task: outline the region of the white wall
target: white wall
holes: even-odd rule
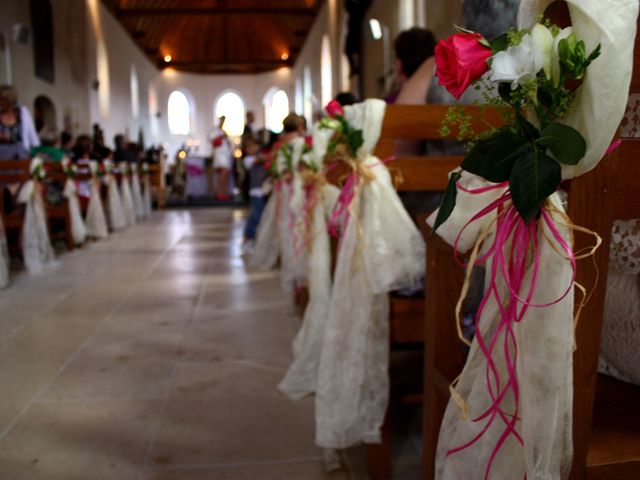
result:
[[[215,99],[227,89],[234,89],[244,99],[246,109],[256,112],[255,128],[261,128],[264,123],[263,98],[267,91],[275,86],[286,91],[293,111],[294,95],[291,72],[288,68],[257,75],[198,75],[165,70],[160,71],[150,62],[107,8],[98,0],[52,0],[54,28],[55,62],[55,80],[53,85],[34,76],[32,42],[27,45],[11,44],[13,83],[19,89],[19,100],[33,111],[33,101],[39,95],[47,95],[56,106],[58,128],[63,129],[65,112],[73,117],[74,134],[91,133],[91,125],[96,122],[103,128],[107,145],[111,145],[115,133],[126,133],[131,140],[137,140],[139,128],[143,131],[146,145],[161,143],[167,145],[170,157],[187,138],[169,134],[167,120],[167,99],[173,89],[180,88],[189,93],[195,107],[195,124],[191,138],[200,140],[204,153],[209,154],[207,139],[213,125],[213,111]],[[30,26],[29,2],[22,0],[3,0],[0,18],[0,30],[5,31],[18,22]],[[137,72],[139,91],[138,117],[132,116],[130,79],[132,64]],[[158,132],[155,136],[151,129],[153,112],[149,109],[149,89],[152,85],[156,89],[159,116],[157,120]],[[101,39],[107,50],[108,70],[98,71],[97,46]],[[0,63],[0,83],[5,83],[4,50]],[[107,108],[101,108],[99,98],[108,94]],[[99,80],[98,91],[94,87],[94,80]]]
[[[55,79],[53,84],[38,78],[34,75],[33,48],[31,41],[26,46],[10,42],[12,79],[17,88],[20,103],[27,106],[32,112],[35,98],[39,95],[47,95],[52,101],[56,109],[57,127],[62,129],[65,113],[70,117],[75,129],[89,124],[88,94],[86,76],[79,72],[86,71],[84,60],[83,37],[85,32],[84,17],[84,3],[76,0],[54,0],[52,4],[53,16],[54,39]],[[30,10],[28,1],[14,0],[3,0],[0,9],[0,30],[7,33],[15,24],[20,23],[30,27]],[[0,65],[0,83],[7,83],[4,52],[2,51]],[[72,62],[68,58],[70,50],[76,53],[76,61]]]
[[[343,25],[344,17],[342,0],[326,0],[323,4],[309,32],[303,48],[297,58],[292,73],[292,84],[295,85],[295,80],[299,79],[300,84],[304,89],[304,70],[307,65],[311,69],[313,110],[316,114],[322,110],[321,99],[321,50],[323,37],[327,35],[331,44],[332,73],[332,96],[345,89],[342,81],[343,73],[342,53],[344,49],[343,40]],[[295,112],[301,114],[304,112]]]

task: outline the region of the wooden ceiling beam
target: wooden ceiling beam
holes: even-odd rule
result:
[[[271,61],[259,60],[252,61],[232,62],[204,61],[173,61],[169,63],[165,63],[158,59],[158,63],[163,69],[168,67],[177,69],[204,68],[234,69],[248,66],[258,68],[269,68],[286,67],[291,66],[290,61],[275,60]]]
[[[254,7],[242,8],[227,6],[229,7],[211,8],[183,7],[148,8],[129,7],[131,8],[118,8],[116,12],[117,16],[121,17],[144,16],[181,15],[263,15],[289,15],[298,16],[313,17],[317,14],[314,9],[306,8],[282,7]]]

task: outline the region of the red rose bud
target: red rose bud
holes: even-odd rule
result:
[[[311,135],[307,135],[306,137],[305,135],[305,144],[310,148],[314,147],[313,146],[313,139]]]
[[[491,49],[481,44],[482,36],[476,33],[458,33],[444,40],[439,41],[435,49],[436,75],[440,82],[455,98],[459,99],[469,86],[483,75],[488,69],[487,61],[492,55]]]
[[[326,111],[330,117],[335,117],[338,115],[343,115],[344,113],[342,106],[337,100],[333,100],[329,102],[325,108]]]

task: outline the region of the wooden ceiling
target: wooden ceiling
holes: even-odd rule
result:
[[[223,73],[257,73],[293,65],[316,15],[322,0],[103,0],[147,56],[160,68],[170,67],[183,71],[214,74]],[[168,56],[172,57],[170,63],[164,60]]]

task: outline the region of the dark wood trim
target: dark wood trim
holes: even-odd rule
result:
[[[291,15],[298,16],[315,17],[316,13],[314,9],[310,8],[272,7],[256,7],[242,8],[227,6],[229,7],[209,8],[183,7],[167,8],[118,8],[116,12],[117,16],[121,17],[142,16],[179,15],[284,15]]]

